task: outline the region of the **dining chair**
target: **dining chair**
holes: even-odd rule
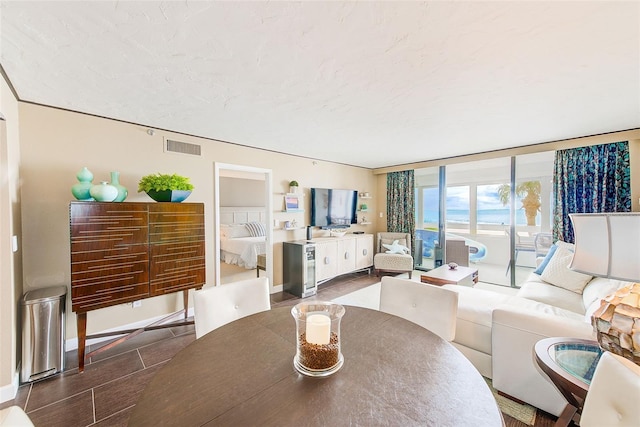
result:
[[[451,290],[428,284],[389,276],[384,276],[381,281],[380,302],[380,311],[403,318],[419,325],[431,331],[447,341],[451,341],[455,338],[456,321],[458,302],[458,294]]]
[[[534,244],[534,238],[528,237],[523,239],[516,231],[515,236],[515,245],[514,264],[518,264],[517,263],[518,256],[520,252],[536,252],[536,248]],[[510,230],[508,227],[505,231],[508,240],[510,237]],[[508,275],[512,263],[509,262],[505,275]]]
[[[580,421],[580,427],[599,427],[603,426],[614,427],[632,426],[636,427],[639,425],[638,408],[640,401],[640,366],[627,359],[606,350],[602,355],[597,365],[583,405]]]
[[[194,303],[194,316],[196,339],[215,329],[228,323],[246,316],[271,309],[269,291],[269,281],[267,277],[262,277],[229,283],[196,290],[193,295]]]
[[[542,257],[546,256],[550,249],[553,244],[553,237],[552,233],[546,232],[535,233],[534,237],[535,257]]]

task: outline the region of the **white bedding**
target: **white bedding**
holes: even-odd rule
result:
[[[221,244],[221,260],[228,264],[234,264],[247,269],[255,269],[257,265],[257,255],[266,252],[265,239],[264,235],[259,237],[249,237],[227,238],[222,237],[220,240]]]

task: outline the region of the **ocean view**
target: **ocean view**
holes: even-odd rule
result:
[[[503,209],[482,209],[477,211],[477,223],[482,224],[509,224],[509,211],[508,207]],[[446,210],[446,217],[448,222],[469,223],[470,221],[470,214],[469,210],[451,209]],[[424,211],[424,223],[438,223],[438,211],[432,210]],[[526,217],[523,209],[518,209],[516,212],[516,225],[526,225]],[[539,223],[539,217],[536,222]]]

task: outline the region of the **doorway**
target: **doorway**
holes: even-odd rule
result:
[[[222,284],[232,281],[266,275],[272,287],[273,281],[272,220],[272,171],[268,169],[216,162],[214,166],[214,175],[215,235],[214,242],[216,274],[216,284]],[[228,238],[222,236],[222,230],[231,224],[240,225],[244,222],[261,222],[264,226],[264,271],[259,271],[254,267],[256,260],[247,261],[246,265],[241,261],[236,261],[236,264],[228,264],[222,260],[224,252],[221,239]]]

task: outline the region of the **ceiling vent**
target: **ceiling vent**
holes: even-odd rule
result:
[[[168,152],[173,152],[177,153],[194,155],[201,156],[201,146],[196,144],[187,143],[173,140],[165,139],[165,150]]]

